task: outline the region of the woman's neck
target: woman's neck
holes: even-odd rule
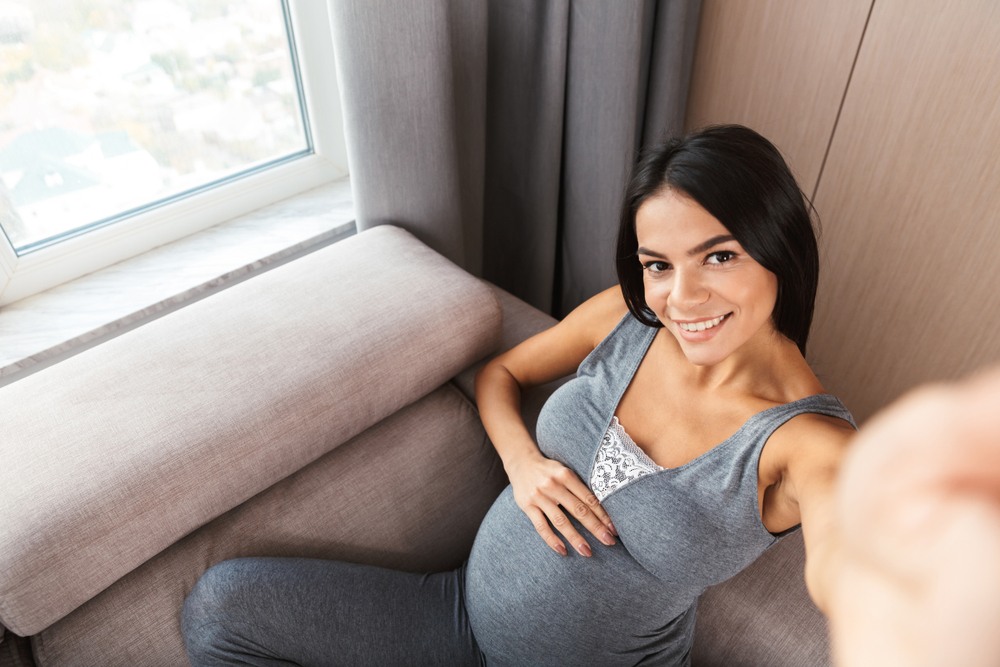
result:
[[[786,402],[798,397],[822,391],[822,387],[804,359],[795,343],[774,330],[767,330],[760,333],[719,363],[708,365],[696,365],[687,360],[671,336],[667,336],[676,348],[682,359],[680,381],[695,391],[729,391],[771,396],[778,402]]]

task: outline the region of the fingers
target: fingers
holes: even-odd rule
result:
[[[1000,645],[995,628],[1000,627],[1000,568],[1000,457],[1000,366],[986,373],[954,384],[926,385],[894,403],[863,425],[841,471],[838,494],[841,570],[830,617],[835,663],[841,665],[881,664],[991,666],[1000,664]]]
[[[1000,429],[1000,371],[995,370],[956,384],[925,387],[910,394],[875,417],[861,429],[841,472],[839,508],[842,521],[853,528],[844,537],[857,549],[897,564],[900,556],[887,547],[881,554],[883,543],[916,542],[948,523],[948,510],[954,502],[970,499],[1000,506],[1000,445],[995,435]]]
[[[533,485],[523,501],[517,502],[528,516],[536,530],[549,547],[561,555],[567,555],[566,547],[558,534],[563,536],[577,553],[585,557],[593,555],[591,548],[569,517],[574,519],[607,546],[616,544],[614,528],[610,518],[593,493],[571,470],[553,461],[547,461],[547,470]]]
[[[610,519],[593,494],[572,471],[560,465],[560,469],[541,486],[539,499],[541,508],[555,529],[565,537],[578,553],[586,557],[592,555],[590,547],[566,515],[566,511],[603,543],[608,546],[614,545],[615,541],[610,529],[599,517],[596,511],[600,512],[610,524]]]
[[[544,527],[562,547],[562,543],[548,525],[549,523],[564,536],[569,543],[579,554],[585,557],[592,557],[591,547],[575,528],[560,507],[550,501],[542,501],[541,508],[547,521]],[[535,528],[551,547],[550,539],[539,530],[539,524],[535,523]],[[563,551],[555,550],[562,555],[566,555],[564,546]]]
[[[536,507],[529,507],[525,511],[537,532],[551,549],[563,557],[568,555],[566,547],[553,531],[550,526],[549,521],[544,513]]]
[[[852,465],[847,471],[864,481],[874,483],[884,480],[886,471],[895,480],[904,472],[912,476],[917,473],[934,480],[970,479],[984,481],[988,487],[1000,484],[1000,445],[995,435],[1000,428],[1000,365],[984,373],[954,384],[929,385],[913,391],[874,417],[862,428],[852,449],[857,451],[848,458],[861,459],[861,464]],[[878,477],[872,477],[871,467],[878,466]],[[908,465],[900,470],[899,461],[907,461]]]
[[[609,547],[615,544],[614,536],[616,532],[609,516],[593,492],[577,477],[571,474],[566,483],[567,496],[561,503],[583,526],[603,543]]]

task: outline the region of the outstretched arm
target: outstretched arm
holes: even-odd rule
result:
[[[994,667],[1000,664],[1000,368],[957,385],[919,389],[865,424],[846,458],[837,486],[833,528],[840,547],[837,567],[831,571],[827,611],[830,618],[834,655],[838,665],[880,665]]]
[[[800,416],[783,427],[784,433],[783,443],[789,443],[786,469],[782,477],[784,495],[795,507],[801,523],[806,555],[805,580],[810,596],[821,611],[828,612],[832,585],[830,573],[836,568],[841,547],[836,529],[836,492],[837,480],[845,455],[855,435],[853,427],[843,420],[811,414]]]

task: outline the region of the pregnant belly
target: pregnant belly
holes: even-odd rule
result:
[[[594,556],[585,559],[571,550],[565,558],[550,550],[515,503],[509,486],[500,496],[483,521],[473,547],[466,573],[466,605],[475,638],[491,664],[548,664],[635,664],[639,658],[661,657],[650,664],[682,664],[693,626],[693,613],[684,613],[691,607],[692,599],[666,586],[640,566],[621,543],[609,548],[590,538]]]

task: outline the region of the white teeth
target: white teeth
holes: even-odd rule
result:
[[[714,327],[721,323],[726,317],[725,315],[711,320],[698,322],[696,323],[678,323],[678,325],[682,330],[691,332],[698,331],[704,331]]]

